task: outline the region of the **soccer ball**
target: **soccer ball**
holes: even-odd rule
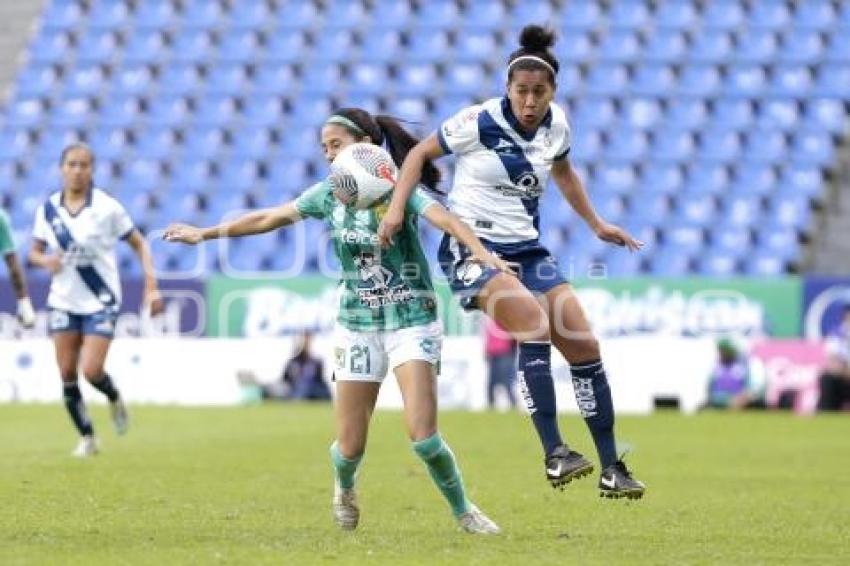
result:
[[[359,209],[366,209],[385,198],[392,190],[398,176],[398,170],[389,153],[381,147],[370,143],[355,143],[346,147],[336,156],[331,165],[331,171],[328,180],[337,199],[344,204]]]

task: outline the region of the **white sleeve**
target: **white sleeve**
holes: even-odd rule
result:
[[[42,204],[41,206],[37,207],[34,219],[32,237],[36,240],[47,243],[49,240],[49,236],[51,232],[51,228],[48,224],[45,218],[44,205]]]
[[[475,144],[479,143],[478,117],[482,109],[480,105],[465,108],[441,124],[437,133],[439,142],[445,153],[463,153],[469,151]]]
[[[112,224],[113,234],[115,237],[123,240],[129,237],[135,227],[133,222],[126,210],[117,200],[114,200],[114,209],[112,215]]]
[[[564,122],[564,127],[561,144],[559,146],[554,158],[556,161],[565,159],[569,153],[571,148],[571,130],[568,122]]]

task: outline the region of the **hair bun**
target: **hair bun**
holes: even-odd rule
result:
[[[555,33],[553,30],[544,28],[538,25],[527,25],[522,29],[519,40],[520,45],[526,50],[532,52],[545,52],[548,48],[553,46],[555,42]]]

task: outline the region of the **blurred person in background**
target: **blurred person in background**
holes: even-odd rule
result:
[[[514,390],[516,379],[516,341],[490,317],[485,317],[484,328],[485,350],[485,356],[488,368],[487,397],[488,405],[491,409],[496,407],[496,391],[500,388],[504,390],[511,408],[516,407],[516,400]]]
[[[277,207],[253,211],[225,224],[204,228],[175,223],[166,229],[165,240],[193,244],[212,239],[260,234],[312,218],[326,221],[341,267],[338,317],[334,334],[337,437],[329,449],[334,472],[333,518],[340,529],[353,530],[359,525],[360,509],[354,483],[366,448],[369,425],[383,379],[390,370],[395,374],[402,396],[406,423],[413,449],[426,466],[434,482],[444,496],[462,530],[475,534],[497,534],[500,528],[468,499],[454,454],[437,429],[436,373],[442,344],[442,329],[437,319],[434,290],[428,265],[418,237],[417,220],[420,216],[472,248],[482,265],[510,273],[508,265],[487,253],[478,239],[460,220],[419,189],[405,208],[404,226],[396,245],[382,251],[375,231],[386,206],[381,199],[362,211],[349,206],[345,197],[328,178],[305,190],[297,199]],[[321,130],[321,145],[327,161],[331,164],[339,153],[354,143],[386,144],[393,161],[398,164],[417,141],[392,116],[374,116],[360,108],[342,108],[328,118]],[[428,164],[424,186],[433,189],[440,178],[437,169]],[[367,262],[381,268],[381,278],[362,277],[362,266]]]
[[[819,378],[819,398],[817,406],[817,411],[831,411],[850,410],[850,303],[846,303],[843,308],[842,319],[835,329],[830,332],[826,340],[827,362]]]
[[[736,409],[765,408],[764,385],[763,375],[752,367],[746,357],[742,355],[739,348],[730,339],[720,339],[717,344],[718,361],[709,378],[707,407],[722,409]]]
[[[449,195],[449,208],[474,230],[490,252],[519,267],[519,281],[469,261],[470,251],[446,234],[440,248],[440,263],[463,308],[484,310],[519,341],[518,376],[522,395],[543,449],[545,478],[556,488],[594,472],[593,463],[563,441],[558,424],[555,389],[551,371],[551,345],[569,362],[577,404],[593,439],[602,467],[598,485],[601,495],[611,498],[640,498],[646,489],[618,456],[614,431],[615,414],[612,397],[598,342],[572,288],[551,253],[539,242],[539,202],[551,176],[565,199],[601,240],[636,251],[644,245],[623,229],[602,219],[595,210],[584,186],[570,162],[571,134],[564,111],[553,102],[559,63],[551,49],[556,39],[553,31],[531,24],[520,31],[520,47],[510,55],[506,71],[506,95],[461,110],[411,150],[403,165],[390,207],[378,232],[382,244],[388,245],[401,225],[405,203],[419,179],[423,163],[451,153],[456,156],[454,185]]]
[[[287,386],[284,398],[294,400],[331,400],[331,394],[328,386],[324,379],[324,367],[321,359],[312,354],[311,349],[312,335],[308,332],[301,335],[298,351],[287,363],[280,380]]]
[[[17,310],[16,314],[19,322],[25,328],[32,328],[35,323],[35,313],[27,289],[25,274],[19,261],[10,221],[8,216],[4,210],[0,209],[0,253],[3,257],[6,264],[13,289],[17,299]]]
[[[93,183],[95,156],[87,145],[75,142],[62,151],[59,164],[63,183],[61,190],[51,194],[36,212],[33,230],[33,242],[29,257],[31,263],[50,272],[51,281],[48,299],[48,329],[53,339],[66,408],[81,439],[72,454],[80,458],[98,453],[98,444],[78,384],[78,370],[81,366],[85,380],[108,398],[114,428],[119,435],[125,434],[129,424],[127,409],[115,384],[104,366],[113,337],[121,299],[121,288],[115,250],[118,240],[124,240],[131,246],[141,263],[145,278],[144,303],[155,316],[163,309],[148,243],[120,203]]]

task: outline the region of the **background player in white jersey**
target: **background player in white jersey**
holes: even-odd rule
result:
[[[82,458],[98,452],[98,444],[77,383],[79,367],[87,380],[107,397],[117,434],[125,434],[128,424],[127,411],[118,391],[104,366],[112,338],[121,298],[121,288],[114,248],[119,240],[126,240],[136,253],[141,263],[145,277],[144,301],[154,315],[163,310],[148,244],[119,202],[93,184],[94,154],[85,144],[72,144],[63,150],[60,159],[63,188],[52,194],[36,212],[30,262],[49,271],[52,277],[47,303],[49,310],[49,330],[53,338],[66,407],[81,438],[73,454]]]
[[[11,283],[17,299],[17,316],[18,320],[24,328],[32,328],[35,323],[35,314],[28,294],[25,275],[17,256],[15,243],[9,219],[5,211],[0,208],[0,254],[6,263]]]
[[[386,206],[382,200],[365,211],[348,207],[336,198],[332,184],[326,180],[308,189],[298,199],[275,208],[254,211],[225,224],[203,229],[181,224],[172,225],[166,230],[165,239],[193,244],[210,239],[258,234],[293,224],[307,217],[323,219],[329,227],[341,266],[341,292],[335,337],[336,385],[335,409],[338,435],[330,450],[335,473],[333,516],[340,529],[356,529],[360,515],[355,489],[355,476],[365,450],[369,424],[381,383],[389,369],[395,373],[402,395],[406,422],[413,449],[427,466],[432,478],[445,497],[461,527],[469,533],[494,534],[500,529],[467,499],[454,455],[437,430],[436,374],[442,342],[442,330],[436,318],[436,303],[428,265],[418,239],[416,218],[421,215],[471,248],[474,257],[492,270],[509,271],[507,264],[489,255],[475,235],[458,218],[420,191],[413,195],[404,212],[404,223],[395,246],[383,251],[379,245],[376,232],[380,217]],[[418,142],[391,117],[371,115],[360,108],[340,109],[328,119],[321,132],[323,152],[330,163],[342,149],[356,142],[386,144],[395,162],[400,164],[408,150]],[[440,177],[433,165],[425,164],[424,183],[432,187]]]
[[[603,468],[599,484],[601,494],[610,497],[641,497],[644,489],[617,456],[614,434],[614,410],[598,344],[574,293],[551,254],[538,242],[539,199],[551,175],[564,197],[602,240],[636,251],[643,245],[620,228],[606,222],[596,214],[581,181],[569,163],[570,131],[563,111],[553,103],[558,62],[549,49],[554,43],[554,33],[539,26],[525,26],[520,35],[521,47],[510,56],[507,72],[507,95],[463,110],[441,125],[438,131],[412,149],[404,163],[391,205],[378,234],[386,245],[398,228],[405,200],[416,183],[423,163],[451,152],[457,156],[455,178],[449,201],[451,210],[461,217],[493,253],[519,266],[522,292],[515,292],[502,274],[486,271],[468,261],[468,250],[450,237],[443,238],[440,260],[454,290],[459,293],[465,306],[482,308],[509,332],[520,334],[519,373],[523,394],[544,449],[547,478],[556,486],[591,472],[592,464],[563,443],[558,428],[554,390],[550,367],[550,341],[570,363],[576,399],[596,445]],[[541,304],[536,311],[528,306],[532,292]]]

